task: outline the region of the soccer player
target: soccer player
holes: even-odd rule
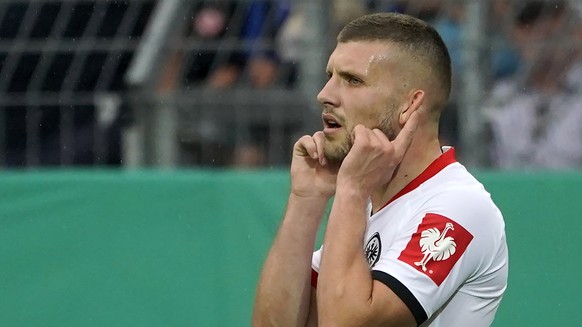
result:
[[[291,168],[291,189],[283,221],[264,265],[257,291],[253,320],[255,326],[489,326],[493,320],[507,284],[508,260],[503,217],[483,187],[456,159],[454,149],[440,146],[438,138],[438,122],[451,90],[450,56],[442,40],[434,29],[421,20],[401,14],[385,13],[364,16],[349,23],[339,34],[337,46],[329,59],[326,69],[329,79],[317,97],[322,106],[323,130],[300,138],[294,146]],[[313,253],[317,230],[332,195],[334,199],[328,220],[322,248]]]

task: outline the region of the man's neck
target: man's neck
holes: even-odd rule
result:
[[[416,143],[413,141],[390,182],[373,192],[371,196],[373,214],[379,210],[400,191],[413,180],[417,177],[435,160],[442,154],[441,147],[437,138],[425,143],[419,140]]]

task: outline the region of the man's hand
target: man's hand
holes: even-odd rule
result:
[[[352,132],[353,142],[353,146],[343,162],[338,174],[338,184],[345,185],[362,190],[365,196],[369,196],[374,189],[389,182],[392,178],[395,170],[401,162],[412,141],[414,133],[417,127],[417,115],[415,112],[409,119],[394,141],[390,141],[383,132],[378,129],[369,129],[361,125],[357,125]]]
[[[293,150],[293,156],[291,166],[291,193],[300,197],[321,197],[329,199],[335,192],[336,182],[338,167],[327,162],[324,153],[325,135],[320,131],[311,136],[306,135],[300,138],[295,144]]]

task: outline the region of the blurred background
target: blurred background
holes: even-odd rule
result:
[[[581,246],[582,178],[582,1],[468,0],[47,0],[0,0],[0,326],[249,326],[254,289],[261,264],[275,232],[285,204],[292,144],[300,136],[321,128],[320,109],[314,98],[327,79],[323,71],[339,30],[350,20],[369,12],[392,11],[410,14],[428,21],[438,30],[451,52],[454,76],[453,93],[441,123],[441,143],[455,146],[461,161],[483,181],[505,214],[513,268],[507,297],[495,326],[547,326],[582,320],[578,312],[580,285],[575,272],[582,267],[574,253]]]
[[[340,27],[353,18],[372,11],[399,11],[428,20],[441,33],[451,52],[454,70],[454,92],[441,124],[442,143],[456,146],[467,166],[507,169],[579,169],[582,165],[582,102],[578,100],[582,79],[580,43],[582,32],[579,17],[582,4],[574,1],[385,1],[379,0],[287,1],[216,0],[208,1],[174,0],[96,1],[78,0],[4,0],[0,2],[0,167],[13,168],[92,166],[135,167],[283,167],[289,163],[291,145],[301,135],[315,132],[321,124],[315,96],[325,81],[324,68]]]

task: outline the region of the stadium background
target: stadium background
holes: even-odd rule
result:
[[[314,97],[325,78],[322,73],[337,27],[347,18],[367,10],[381,9],[392,1],[362,1],[365,5],[355,6],[356,1],[295,1],[287,8],[282,1],[232,1],[138,0],[126,1],[82,0],[0,0],[0,167],[0,326],[248,326],[258,271],[280,220],[288,188],[287,166],[291,144],[298,135],[316,130],[319,121]],[[457,59],[455,102],[445,120],[443,137],[458,148],[463,161],[483,181],[505,214],[511,259],[509,287],[494,326],[555,326],[581,320],[578,277],[582,200],[582,173],[578,171],[496,171],[489,165],[487,127],[479,106],[495,74],[511,74],[511,66],[495,65],[494,50],[504,49],[503,38],[492,38],[490,16],[496,10],[486,1],[445,1],[437,9],[411,5],[405,8],[409,13],[438,19],[462,13],[465,35],[450,42]],[[208,5],[225,11],[228,29],[216,33],[221,18],[203,8]],[[300,23],[283,28],[278,17],[284,14]],[[270,64],[254,58],[274,60],[279,74],[269,75]],[[495,25],[503,29],[505,16],[495,16]],[[265,24],[249,24],[250,13]]]

